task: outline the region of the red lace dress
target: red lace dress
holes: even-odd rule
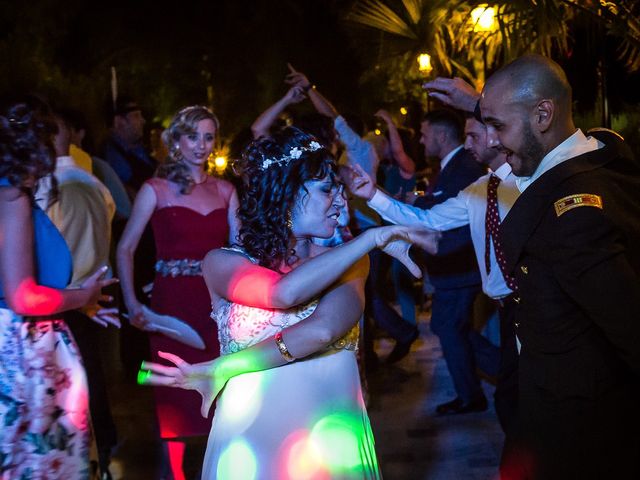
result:
[[[187,270],[167,272],[167,264],[174,266],[177,260],[201,261],[210,250],[221,247],[227,243],[229,233],[228,214],[229,200],[233,191],[232,185],[222,180],[209,177],[207,181],[194,187],[193,191],[187,195],[180,194],[176,184],[164,179],[154,178],[147,182],[153,188],[157,198],[157,206],[151,218],[159,264],[157,264],[150,308],[158,313],[173,316],[187,323],[197,331],[204,341],[206,350],[198,350],[171,339],[159,333],[150,333],[150,343],[153,362],[167,363],[157,356],[157,351],[174,353],[190,363],[208,361],[220,355],[216,323],[209,316],[211,307],[209,294],[201,274],[194,274],[193,267]],[[197,392],[165,387],[155,387],[156,410],[161,437],[167,439],[209,434],[212,415],[206,420],[200,416],[201,397]]]

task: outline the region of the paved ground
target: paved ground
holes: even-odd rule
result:
[[[420,324],[421,336],[415,343],[409,356],[394,366],[382,365],[369,379],[370,399],[369,412],[376,439],[376,447],[385,480],[461,480],[492,480],[497,478],[497,466],[503,437],[492,406],[487,412],[437,418],[433,413],[436,405],[455,397],[453,387],[444,363],[438,341],[428,330],[428,317],[422,315]],[[121,441],[112,469],[116,479],[135,480],[154,479],[157,456],[153,439],[153,418],[150,389],[135,386],[124,381],[120,373],[112,367],[110,374],[112,401]],[[377,344],[378,352],[382,360],[393,346],[392,342],[382,339]],[[493,388],[485,383],[487,397],[492,400]],[[117,365],[117,359],[112,356],[109,365]],[[201,459],[195,458],[191,462],[195,468]]]
[[[369,412],[376,440],[376,447],[385,480],[461,480],[488,480],[497,478],[497,469],[503,438],[492,404],[487,412],[442,417],[434,416],[435,406],[456,397],[444,362],[438,340],[428,330],[428,325],[424,322],[421,326],[422,334],[409,356],[396,365],[383,367],[370,380],[370,390],[371,400]],[[392,343],[381,340],[378,347],[381,356],[392,347]],[[484,384],[487,398],[492,399],[493,387]]]

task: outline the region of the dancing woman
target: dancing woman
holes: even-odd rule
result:
[[[364,284],[368,271],[367,251],[379,246],[401,258],[419,275],[419,269],[408,259],[408,243],[399,240],[413,240],[414,231],[396,227],[372,229],[353,240],[335,248],[320,247],[311,238],[332,236],[335,230],[338,213],[344,201],[332,156],[313,138],[292,127],[251,144],[240,162],[244,187],[241,194],[239,246],[211,251],[206,258],[202,269],[212,300],[212,316],[218,322],[222,356],[210,362],[192,365],[173,355],[160,354],[177,365],[171,368],[146,361],[143,382],[197,390],[203,397],[202,413],[206,415],[213,400],[224,386],[217,405],[204,463],[203,479],[253,478],[258,479],[335,478],[356,479],[380,477],[371,429],[362,397],[356,361],[358,322],[364,308]]]

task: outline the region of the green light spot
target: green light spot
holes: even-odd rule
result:
[[[310,438],[321,452],[325,463],[332,473],[348,471],[358,468],[362,462],[358,438],[362,433],[362,417],[347,413],[338,413],[323,418],[313,427]]]
[[[255,480],[257,471],[256,459],[249,445],[243,440],[237,440],[230,444],[225,451],[221,454],[217,467],[217,478],[220,480]]]
[[[140,385],[145,385],[147,380],[151,375],[151,371],[149,370],[139,370],[137,377],[137,383]]]

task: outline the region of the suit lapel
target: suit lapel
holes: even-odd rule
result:
[[[440,171],[435,185],[434,191],[441,191],[443,190],[442,186],[450,183],[449,179],[454,173],[457,165],[459,161],[459,157],[461,153],[465,149],[461,149],[452,157],[446,165],[445,168]]]

